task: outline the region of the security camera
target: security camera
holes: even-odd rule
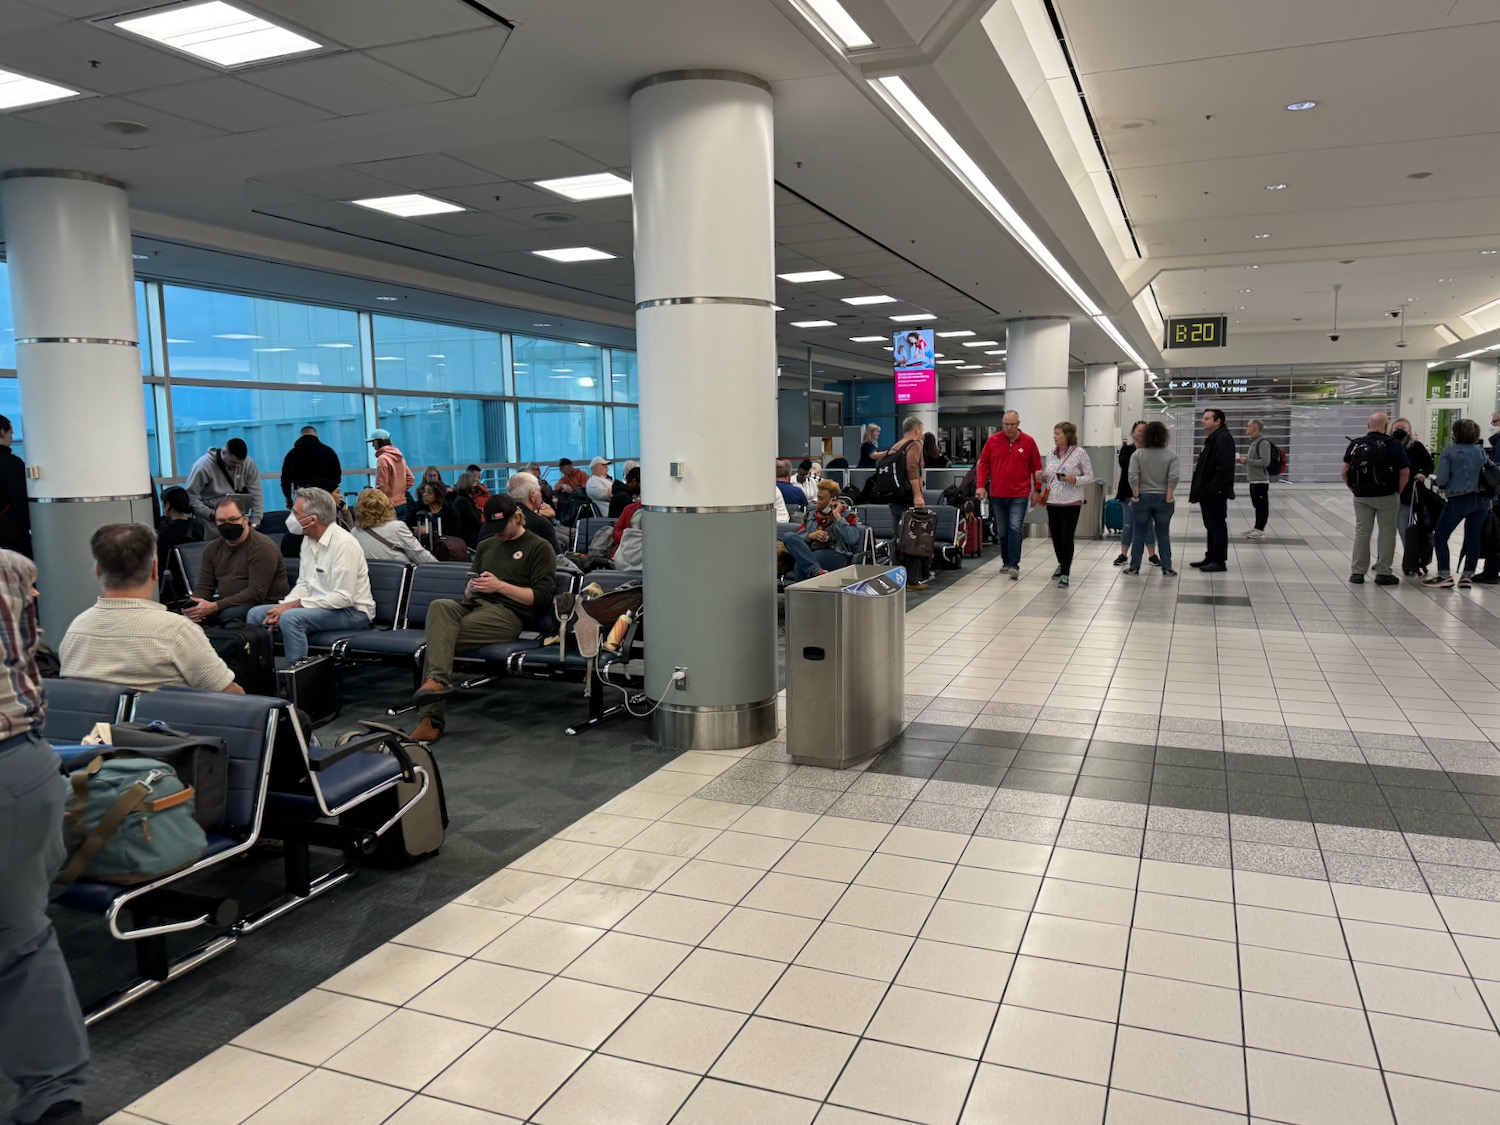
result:
[[[1404,340],[1399,340],[1394,344],[1398,348],[1405,348],[1408,346],[1408,342]]]
[[[1329,341],[1335,343],[1339,341],[1341,337],[1341,333],[1331,333],[1328,337]]]
[[[1402,310],[1399,309],[1387,311],[1386,316],[1393,318],[1399,318],[1402,314]]]

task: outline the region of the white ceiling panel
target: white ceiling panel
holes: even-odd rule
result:
[[[472,30],[488,30],[497,22],[458,0],[358,0],[357,4],[344,0],[254,0],[255,5],[271,18],[280,17],[307,30],[351,47],[366,48]]]
[[[62,16],[73,18],[88,19],[109,15],[121,14],[152,6],[139,0],[25,0],[28,4]]]
[[[529,213],[548,211],[572,212],[572,205],[561,199],[522,183],[507,181],[491,181],[468,186],[448,187],[444,190],[444,198],[474,209],[504,211],[530,209]]]
[[[441,153],[366,162],[352,166],[357,170],[418,191],[435,191],[447,187],[480,185],[493,180],[492,174]]]
[[[504,26],[492,26],[481,30],[377,48],[367,52],[369,56],[460,96],[470,96],[477,92],[492,71],[510,33]]]
[[[333,166],[299,169],[260,177],[260,181],[308,195],[321,200],[336,201],[387,196],[400,193],[401,185],[348,167]]]
[[[314,58],[255,70],[245,74],[246,81],[343,116],[361,115],[399,107],[425,104],[450,99],[450,93],[394,68],[359,54],[342,54]]]
[[[0,33],[9,34],[25,29],[45,26],[62,22],[63,16],[21,3],[7,3],[0,6]]]
[[[455,149],[451,153],[459,159],[490,171],[501,177],[514,180],[535,180],[568,176],[607,170],[601,163],[564,145],[547,138],[533,137]]]
[[[497,214],[478,211],[436,215],[410,220],[413,225],[434,230],[442,233],[468,237],[511,233],[520,229],[516,223]]]
[[[243,133],[325,119],[331,116],[329,112],[229,76],[220,77],[157,89],[138,91],[129,96],[131,102],[175,114],[232,133]]]
[[[13,68],[75,88],[106,94],[125,93],[216,76],[222,72],[135,37],[86,23],[68,22],[6,34],[0,41],[0,67]]]
[[[66,130],[97,144],[104,144],[124,149],[137,149],[220,135],[224,132],[204,124],[175,116],[119,98],[89,98],[60,102],[18,114],[22,119],[51,128]],[[104,127],[104,121],[127,121],[146,126],[147,132],[127,135]]]

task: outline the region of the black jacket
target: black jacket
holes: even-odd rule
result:
[[[618,480],[613,483],[610,503],[607,516],[617,520],[627,507],[638,499],[638,493],[634,491],[623,481]]]
[[[445,533],[460,536],[471,549],[477,546],[484,517],[472,497],[455,492],[451,495],[451,504],[458,521],[456,529],[450,531],[445,527]]]
[[[306,435],[298,438],[284,459],[281,471],[281,486],[289,509],[295,489],[313,486],[318,482],[327,481],[339,482],[342,474],[340,459],[333,449],[320,441],[316,435]]]
[[[29,504],[24,461],[7,446],[0,446],[0,547],[31,557],[33,553],[30,527]]]
[[[1189,498],[1189,503],[1200,503],[1206,499],[1234,499],[1234,491],[1236,446],[1232,435],[1226,426],[1221,425],[1219,429],[1207,437],[1194,468]]]
[[[1131,500],[1133,495],[1128,478],[1128,468],[1130,460],[1136,448],[1133,442],[1127,440],[1122,444],[1117,456],[1117,460],[1120,471],[1120,476],[1115,498],[1123,502]]]
[[[1404,446],[1411,470],[1406,488],[1402,490],[1399,499],[1399,504],[1408,505],[1413,504],[1413,492],[1418,474],[1430,476],[1435,472],[1435,460],[1422,442],[1414,439]]]

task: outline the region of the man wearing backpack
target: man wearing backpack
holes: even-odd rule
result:
[[[1391,573],[1397,535],[1397,522],[1400,494],[1406,487],[1411,472],[1409,459],[1403,445],[1388,435],[1389,418],[1384,412],[1374,412],[1368,420],[1368,432],[1361,438],[1351,440],[1343,459],[1342,478],[1353,494],[1355,517],[1354,543],[1350,583],[1362,584],[1370,564],[1370,538],[1373,527],[1378,526],[1378,552],[1375,567],[1377,585],[1397,585],[1400,580]]]
[[[890,496],[888,488],[880,494],[883,498],[872,497],[871,502],[888,503],[891,507],[896,527],[900,528],[903,516],[907,509],[925,507],[923,492],[924,463],[922,453],[923,424],[917,416],[904,419],[902,439],[878,458],[876,475],[871,482],[871,491],[878,491],[876,481],[884,482],[894,474],[895,494]],[[906,566],[912,579],[910,588],[918,591],[927,589],[930,583],[931,557],[896,555],[893,548],[893,563],[899,557],[901,564]]]
[[[1237,458],[1239,462],[1246,465],[1248,486],[1255,517],[1255,526],[1244,533],[1247,538],[1263,539],[1269,511],[1269,500],[1270,466],[1274,448],[1269,439],[1264,436],[1262,422],[1256,418],[1247,422],[1246,431],[1249,442],[1246,454]]]
[[[1019,413],[1011,409],[1002,417],[1002,429],[985,443],[976,468],[976,498],[982,501],[988,498],[1002,557],[1002,568],[1014,580],[1019,579],[1023,521],[1035,486],[1036,475],[1043,469],[1041,455],[1033,437],[1022,432]]]
[[[7,674],[0,678],[0,826],[0,940],[0,1070],[17,1084],[12,1116],[16,1122],[83,1123],[81,1094],[89,1058],[88,1041],[76,995],[47,910],[50,883],[65,861],[63,817],[70,787],[59,774],[59,758],[41,735],[45,708],[42,679],[36,661],[39,632],[35,602],[36,566],[21,554],[0,550],[0,647]]]

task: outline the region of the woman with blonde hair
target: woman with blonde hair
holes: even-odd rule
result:
[[[1058,563],[1053,575],[1059,587],[1069,587],[1071,566],[1075,553],[1075,535],[1085,498],[1084,487],[1094,479],[1090,460],[1086,451],[1078,444],[1076,427],[1072,422],[1062,421],[1054,429],[1054,449],[1044,455],[1040,479],[1047,512],[1049,533]]]
[[[414,564],[437,562],[436,558],[421,546],[406,523],[397,519],[394,506],[386,494],[376,488],[367,488],[360,492],[353,510],[355,526],[352,532],[368,560],[407,562]]]

